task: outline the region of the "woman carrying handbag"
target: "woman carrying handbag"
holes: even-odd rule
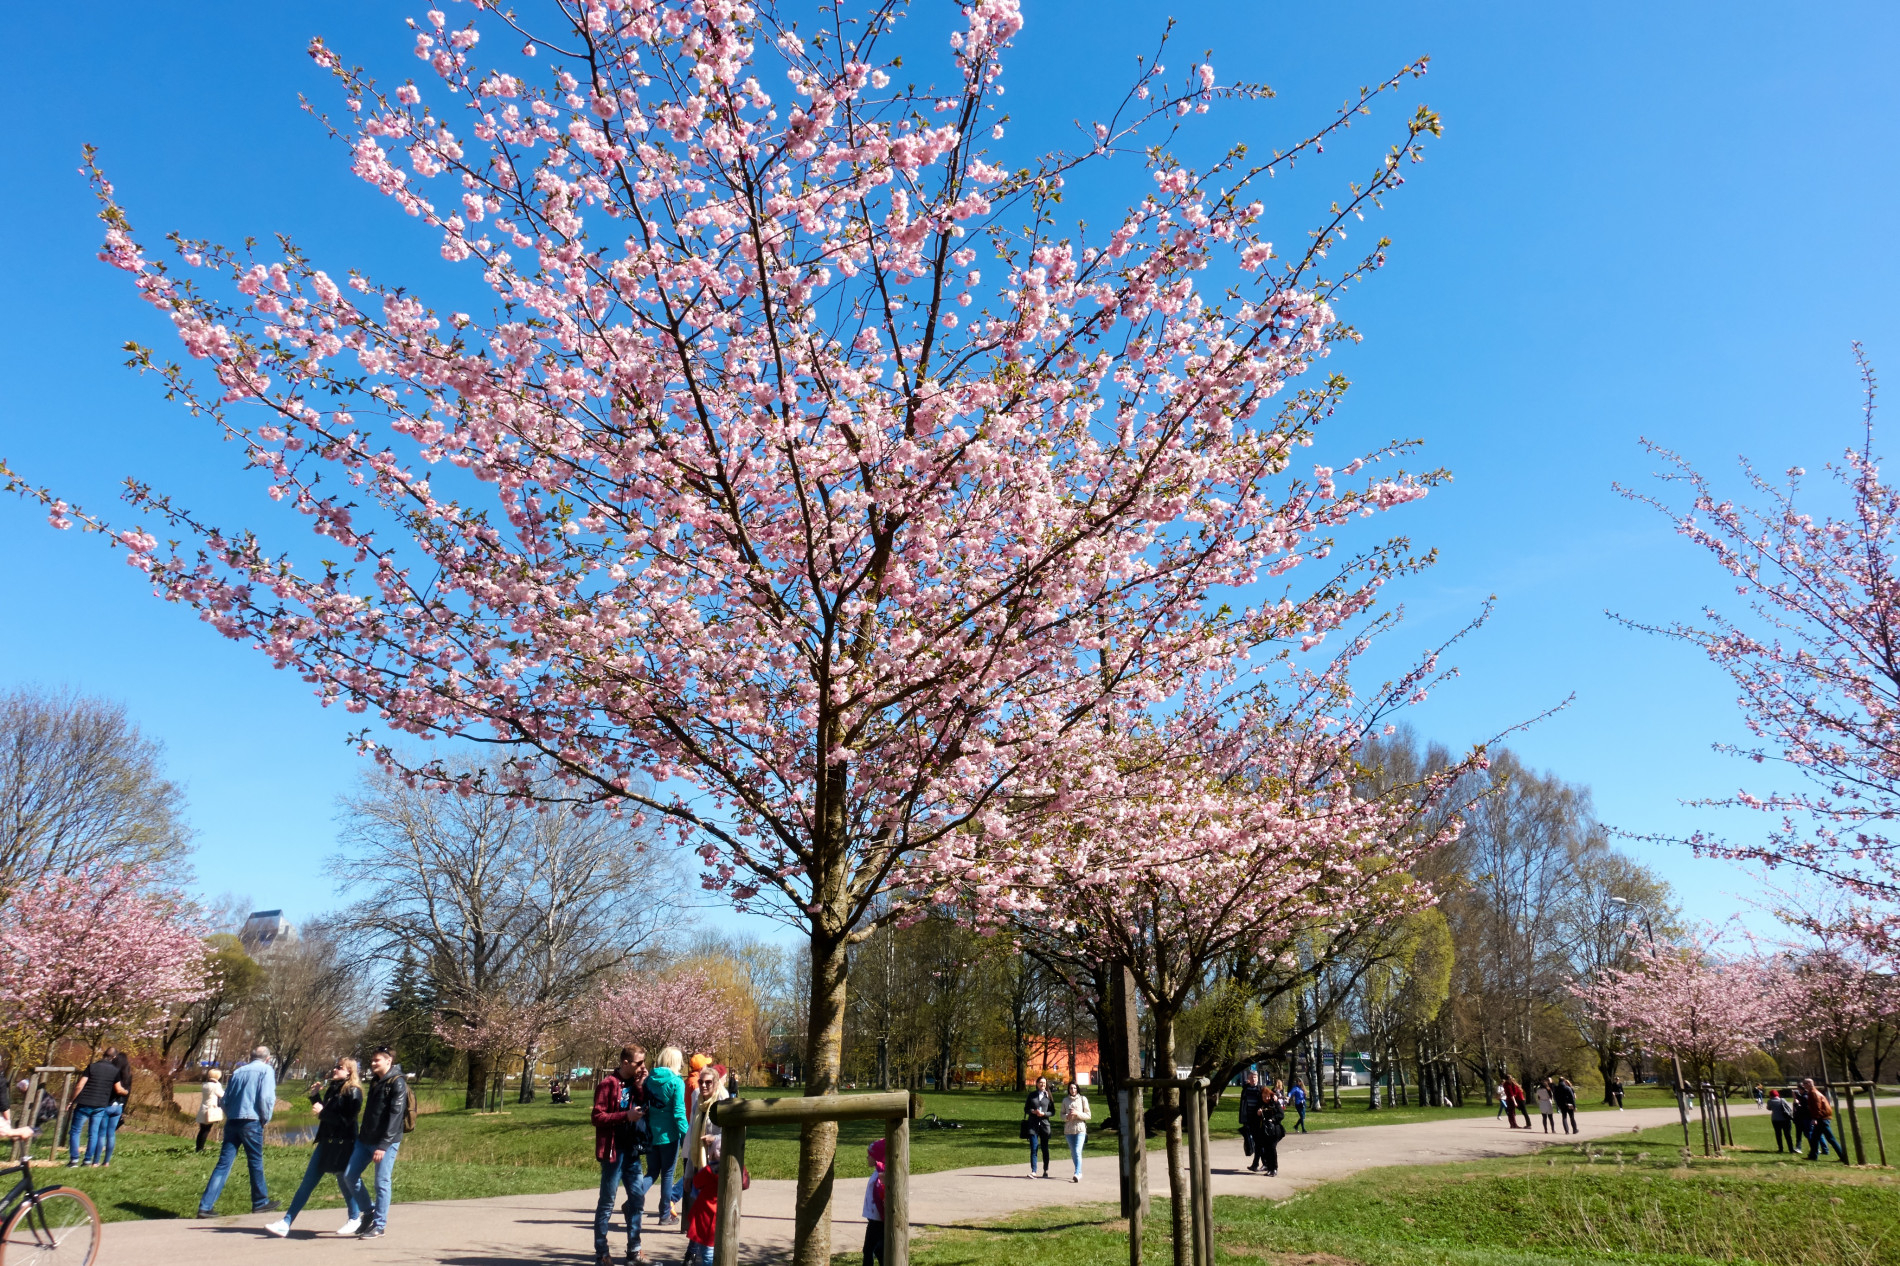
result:
[[[313,1110],[319,1117],[315,1146],[302,1181],[283,1218],[264,1227],[267,1233],[280,1238],[287,1237],[293,1222],[325,1175],[333,1175],[343,1195],[349,1218],[338,1230],[337,1235],[350,1235],[356,1232],[362,1213],[353,1185],[343,1180],[357,1142],[359,1117],[363,1106],[363,1093],[359,1067],[355,1058],[340,1057],[321,1091],[320,1101],[313,1092]]]

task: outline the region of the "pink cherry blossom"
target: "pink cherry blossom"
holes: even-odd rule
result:
[[[204,997],[213,985],[208,947],[177,897],[141,891],[122,869],[114,868],[89,875],[51,876],[10,896],[0,912],[0,1001],[33,1042],[36,1056],[64,1038],[78,1037],[95,1046],[108,1038],[123,1040],[150,1035],[163,1027],[169,1008]]]

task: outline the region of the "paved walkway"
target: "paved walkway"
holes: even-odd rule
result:
[[[281,1261],[296,1266],[335,1262],[344,1253],[352,1264],[436,1263],[440,1266],[508,1266],[528,1262],[590,1263],[594,1190],[556,1194],[400,1204],[392,1208],[388,1236],[343,1247],[330,1232],[345,1216],[335,1208],[304,1213],[288,1241],[272,1240],[259,1229],[276,1214],[202,1220],[161,1220],[107,1224],[101,1266],[250,1266]],[[1675,1122],[1674,1108],[1581,1112],[1579,1136],[1547,1135],[1540,1129],[1513,1131],[1494,1118],[1461,1118],[1411,1124],[1351,1127],[1289,1137],[1280,1144],[1280,1178],[1248,1174],[1238,1140],[1215,1140],[1211,1160],[1215,1194],[1258,1194],[1282,1199],[1300,1188],[1376,1166],[1453,1162],[1529,1152],[1549,1142],[1589,1140]],[[915,1176],[911,1185],[914,1227],[986,1221],[1028,1208],[1073,1203],[1112,1203],[1118,1199],[1113,1139],[1104,1139],[1085,1154],[1083,1180],[1069,1183],[1066,1151],[1056,1155],[1057,1180],[1029,1179],[1026,1165],[970,1168]],[[758,1180],[746,1194],[742,1207],[748,1260],[773,1261],[791,1240],[794,1186],[790,1180]],[[862,1179],[841,1181],[834,1205],[834,1251],[855,1250],[862,1241]],[[670,1266],[683,1256],[684,1240],[677,1227],[654,1231],[649,1220],[644,1246],[649,1261]],[[1151,1191],[1166,1196],[1165,1154],[1154,1152],[1149,1163]],[[619,1230],[614,1236],[616,1258],[625,1244]]]

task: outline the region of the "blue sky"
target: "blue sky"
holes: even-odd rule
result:
[[[1417,645],[1443,637],[1495,593],[1497,616],[1455,656],[1465,675],[1414,717],[1421,731],[1457,744],[1483,738],[1574,693],[1572,707],[1513,741],[1530,763],[1592,787],[1603,819],[1636,832],[1687,830],[1706,820],[1677,802],[1731,791],[1745,771],[1708,747],[1740,729],[1723,678],[1682,649],[1618,629],[1604,610],[1664,621],[1724,597],[1719,577],[1658,519],[1614,497],[1612,481],[1640,483],[1652,467],[1635,442],[1645,434],[1724,471],[1745,451],[1767,468],[1820,465],[1856,436],[1859,387],[1849,341],[1900,377],[1894,206],[1900,193],[1900,9],[1885,5],[1197,3],[1182,7],[1175,64],[1210,48],[1220,75],[1269,81],[1277,101],[1208,116],[1208,139],[1286,145],[1360,85],[1429,53],[1433,71],[1397,98],[1441,110],[1447,134],[1370,228],[1395,239],[1390,266],[1341,306],[1366,339],[1333,364],[1356,383],[1325,455],[1345,455],[1387,438],[1419,436],[1456,481],[1393,523],[1443,554],[1435,571],[1398,587]],[[12,5],[1,12],[16,122],[0,139],[9,232],[0,239],[0,456],[76,501],[109,510],[120,479],[134,474],[227,524],[267,517],[237,455],[121,366],[126,338],[162,343],[164,332],[94,253],[99,232],[78,166],[80,145],[95,142],[137,225],[153,239],[169,228],[228,240],[289,230],[324,264],[432,277],[423,238],[348,173],[344,154],[297,106],[300,90],[328,105],[329,89],[302,52],[309,35],[394,78],[411,74],[404,6],[340,0],[321,5]],[[351,718],[317,708],[304,685],[156,599],[97,539],[53,532],[24,504],[0,502],[0,683],[64,684],[124,700],[189,789],[201,887],[307,917],[336,902],[321,863],[334,849],[334,803],[359,766],[343,741]],[[1170,10],[1144,1],[1025,0],[1028,23],[1007,78],[1019,129],[1090,113],[1109,101]],[[1297,232],[1401,120],[1390,107],[1356,130],[1344,163],[1313,167],[1274,187],[1273,212]],[[1754,889],[1748,875],[1659,849],[1641,854],[1677,884],[1692,914],[1723,918]],[[948,5],[920,0],[918,22],[946,22]]]

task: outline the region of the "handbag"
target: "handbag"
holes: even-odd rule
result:
[[[1019,1139],[1024,1140],[1028,1140],[1032,1138],[1031,1129],[1031,1120],[1026,1114],[1021,1120],[1019,1132]]]

